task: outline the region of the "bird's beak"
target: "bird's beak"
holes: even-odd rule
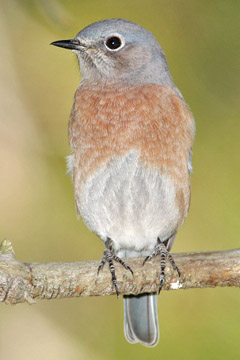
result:
[[[86,47],[78,40],[76,39],[71,39],[69,40],[61,40],[52,42],[50,45],[52,45],[68,49],[75,50],[80,50]]]

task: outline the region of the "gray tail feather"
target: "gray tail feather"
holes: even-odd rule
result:
[[[157,293],[152,293],[150,294],[143,294],[136,296],[130,295],[124,296],[124,331],[126,339],[131,343],[136,343],[138,342],[144,345],[153,347],[158,343],[159,337],[158,315],[157,310]]]

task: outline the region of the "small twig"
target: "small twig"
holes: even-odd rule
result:
[[[107,267],[102,270],[98,276],[97,271],[100,261],[94,261],[67,263],[22,263],[16,260],[11,243],[5,239],[0,247],[0,301],[9,304],[14,304],[26,302],[30,303],[34,303],[36,299],[52,299],[85,296],[99,296],[116,294],[111,282],[111,275]],[[229,287],[233,286],[240,287],[240,249],[233,250],[196,253],[190,253],[172,254],[177,265],[181,272],[181,277],[174,273],[171,267],[167,265],[165,273],[167,276],[162,290],[178,289],[201,288],[221,286],[225,286]],[[142,267],[143,258],[126,259],[126,262],[134,272],[134,276],[120,265],[116,263],[115,265],[117,281],[120,294],[137,294],[145,292],[152,292],[158,290],[160,274],[160,260],[156,258],[148,262]]]

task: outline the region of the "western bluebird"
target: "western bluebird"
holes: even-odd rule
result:
[[[69,123],[69,137],[72,153],[69,159],[69,167],[72,172],[76,206],[78,212],[89,229],[98,235],[106,246],[98,271],[108,262],[112,277],[112,282],[118,295],[118,290],[113,261],[120,262],[126,269],[131,271],[130,267],[121,259],[124,257],[147,256],[144,262],[156,255],[161,255],[160,290],[163,284],[165,263],[167,256],[175,270],[179,271],[169,253],[178,230],[188,213],[190,198],[191,151],[194,134],[194,121],[181,93],[175,85],[170,74],[163,50],[152,34],[137,24],[123,19],[111,19],[94,23],[80,31],[73,40],[53,41],[53,45],[73,50],[77,54],[82,75],[82,80],[76,92]],[[153,346],[157,344],[159,336],[157,309],[157,293],[134,296],[124,296],[124,324],[125,336],[130,343],[139,342],[147,346]]]

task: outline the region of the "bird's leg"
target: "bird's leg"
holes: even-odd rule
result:
[[[103,256],[97,272],[99,275],[99,273],[103,268],[106,262],[108,262],[109,266],[109,269],[111,273],[112,279],[112,283],[115,289],[117,296],[118,297],[119,297],[119,293],[118,289],[116,276],[115,273],[115,269],[113,261],[115,261],[121,264],[125,269],[130,271],[132,274],[133,276],[133,272],[132,270],[122,259],[115,255],[113,250],[112,247],[112,240],[109,238],[108,237],[105,243],[106,248],[105,248]]]
[[[157,243],[151,255],[146,257],[143,262],[143,265],[148,261],[154,257],[158,255],[160,255],[161,259],[160,266],[161,264],[160,280],[158,293],[160,293],[161,290],[165,280],[165,272],[166,262],[166,258],[168,258],[171,265],[174,270],[177,271],[179,277],[180,277],[180,273],[179,269],[176,264],[173,258],[168,250],[166,246],[163,242],[162,243],[158,237],[157,242]]]

